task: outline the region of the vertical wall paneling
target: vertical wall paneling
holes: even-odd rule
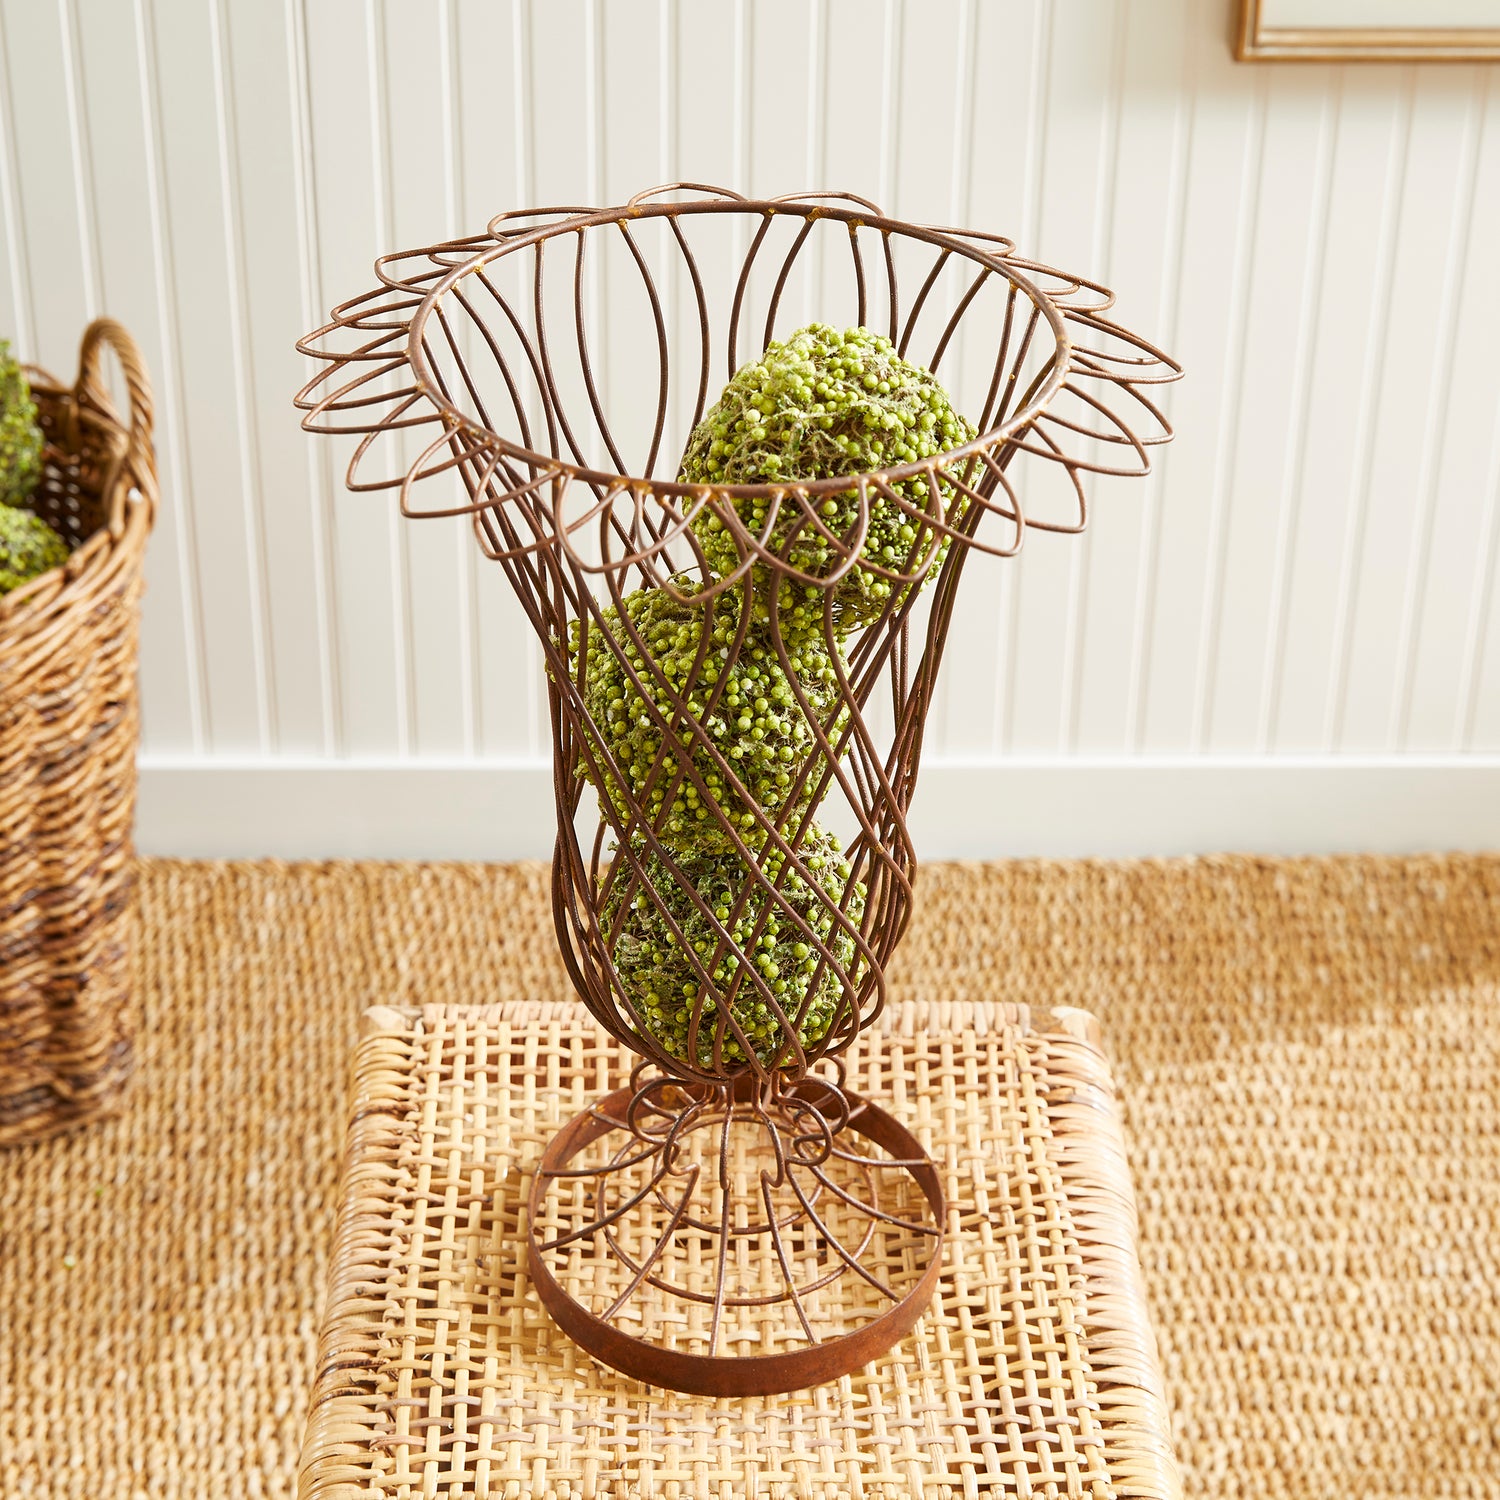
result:
[[[5,0],[0,12],[3,18],[7,64],[6,111],[16,170],[16,192],[26,267],[30,270],[27,298],[31,322],[26,357],[61,372],[76,359],[78,333],[92,311],[93,263],[85,193],[75,175],[79,159],[78,120],[69,105],[69,28],[62,0]]]
[[[472,524],[466,517],[451,529],[451,543],[454,548],[460,630],[459,685],[460,743],[465,754],[472,756],[479,748],[481,732],[479,645],[478,562],[472,536]],[[469,233],[461,212],[465,207],[460,62],[462,51],[457,0],[442,0],[439,29],[442,70],[445,189],[449,219],[449,233],[458,236]],[[459,337],[472,349],[473,332],[466,328]],[[452,483],[451,489],[460,499],[464,498],[462,483]]]
[[[495,5],[491,0],[457,0],[453,37],[459,171],[459,228],[473,233],[499,211],[532,202],[529,173],[530,137],[525,125],[533,105],[529,90],[524,0]],[[535,651],[520,648],[530,629],[499,565],[484,559],[465,526],[463,540],[472,567],[474,660],[478,719],[476,747],[483,755],[528,758],[541,749],[539,705],[542,689]],[[515,268],[502,262],[495,270],[496,279],[513,298],[524,283]]]
[[[0,90],[0,218],[5,261],[5,274],[0,280],[0,336],[9,339],[14,353],[23,358],[30,357],[32,340],[28,269],[25,260],[24,226],[19,196],[19,174],[11,96],[8,81],[9,66],[4,10],[0,7],[0,80],[6,80],[6,87]]]
[[[142,693],[145,705],[145,745],[204,746],[205,736],[191,519],[180,497],[185,493],[179,398],[169,291],[172,281],[164,237],[145,21],[140,5],[108,5],[96,0],[77,0],[67,24],[77,86],[86,103],[82,154],[89,163],[91,247],[86,256],[96,267],[98,309],[122,320],[134,333],[155,379],[158,458],[166,493],[145,569],[152,606],[143,619]],[[67,378],[75,364],[82,321],[72,332],[72,348],[59,352],[55,373]],[[71,291],[80,320],[84,315],[87,296],[75,285]],[[50,260],[42,260],[47,278],[57,273]]]
[[[957,217],[959,224],[1010,235],[1025,253],[1034,252],[1040,172],[1032,151],[1042,134],[1043,74],[1050,10],[1034,0],[1007,0],[1002,4],[976,4],[971,37],[960,37],[958,46],[973,46],[972,111],[966,122],[969,171]],[[957,593],[951,634],[960,651],[971,658],[984,654],[984,666],[970,671],[957,692],[952,669],[940,677],[929,737],[931,749],[966,756],[991,756],[997,747],[1011,665],[1004,643],[1018,561],[976,555],[967,564],[967,585]],[[984,361],[978,340],[965,340],[961,352],[969,361]]]
[[[1231,498],[1246,423],[1243,404],[1238,398],[1251,365],[1252,336],[1260,331],[1253,321],[1253,299],[1260,269],[1257,240],[1266,174],[1267,96],[1272,82],[1268,74],[1255,78],[1238,210],[1238,239],[1231,271],[1219,293],[1227,312],[1228,345],[1225,352],[1206,505],[1207,532],[1204,542],[1203,588],[1194,659],[1193,693],[1188,745],[1193,751],[1207,748],[1212,727],[1209,718],[1219,646],[1219,625],[1223,617],[1223,591],[1235,543]],[[1252,445],[1261,439],[1252,427]]]
[[[1476,572],[1479,585],[1472,605],[1463,658],[1462,694],[1459,706],[1460,746],[1465,750],[1500,746],[1500,607],[1496,607],[1495,596],[1500,575],[1500,476],[1500,423],[1497,423],[1493,453],[1485,487],[1486,507]]]
[[[591,87],[600,76],[598,9],[593,0],[527,0],[528,78],[532,108],[525,126],[531,138],[532,204],[597,206],[601,201],[601,101]],[[576,345],[573,279],[578,243],[574,236],[557,237],[545,246],[545,316],[564,408],[573,410],[587,400],[576,360],[568,354]],[[603,351],[600,344],[601,242],[597,236],[587,244],[585,293],[591,354],[598,360]],[[528,253],[523,294],[530,306],[532,259]],[[585,456],[607,461],[601,448]]]
[[[823,187],[807,179],[804,165],[810,140],[814,137],[814,93],[804,86],[806,74],[795,66],[799,53],[808,46],[810,8],[804,0],[757,0],[747,10],[750,34],[751,77],[755,82],[748,99],[747,170],[745,182],[735,185],[756,194],[775,195],[808,187]]]
[[[596,6],[593,0],[530,0],[530,68],[533,108],[528,127],[532,135],[533,171],[539,203],[549,205],[598,205],[601,197],[600,100],[590,86],[599,74]],[[568,407],[588,400],[577,363],[573,283],[579,244],[577,236],[560,236],[544,245],[544,307],[554,371]],[[600,358],[600,301],[604,236],[594,236],[585,246],[585,301],[591,356]],[[530,298],[531,257],[528,252],[526,294]],[[586,456],[608,462],[602,447]]]
[[[118,315],[139,337],[156,382],[164,507],[149,557],[142,679],[147,754],[208,762],[535,760],[546,753],[545,673],[501,566],[481,560],[464,520],[405,522],[387,492],[350,495],[342,479],[353,445],[303,436],[289,399],[308,371],[292,344],[336,303],[368,288],[378,253],[472,231],[509,206],[611,202],[678,176],[758,194],[842,186],[917,221],[966,223],[1013,236],[1023,253],[1099,276],[1117,290],[1120,317],[1183,360],[1188,378],[1163,396],[1178,437],[1145,483],[1096,480],[1085,538],[1031,534],[1019,559],[970,558],[926,745],[927,760],[996,763],[1013,754],[1080,766],[1095,756],[1411,757],[1500,752],[1500,366],[1492,352],[1500,315],[1500,69],[1236,65],[1229,57],[1221,8],[1171,0],[440,0],[418,7],[395,0],[0,0],[0,327],[27,357],[68,373],[90,314]],[[630,465],[643,461],[656,406],[655,323],[623,232],[591,241],[585,269],[590,356],[618,445]],[[664,237],[632,229],[679,328],[662,471],[674,464],[696,389],[697,339],[686,278]],[[846,316],[847,249],[823,235],[779,325]],[[573,345],[572,241],[549,247],[548,336]],[[750,232],[741,225],[706,256],[710,296],[724,302]],[[963,391],[985,359],[981,341],[960,336],[945,356],[944,377]],[[530,309],[532,265],[500,265],[495,283]],[[1032,474],[1027,511],[1058,514],[1061,489]],[[746,318],[738,358],[752,354],[760,319]],[[576,360],[558,377],[583,402]],[[727,373],[723,342],[713,351],[712,386]]]
[[[666,98],[670,80],[662,73],[659,0],[628,0],[599,7],[596,47],[602,79],[601,106],[598,119],[598,200],[617,203],[646,188],[671,180],[658,109],[642,104]],[[594,307],[598,366],[610,428],[632,473],[644,467],[655,422],[659,388],[657,329],[647,289],[622,231],[599,237],[593,248],[599,300]],[[631,232],[631,240],[646,263],[663,306],[671,295],[669,239],[660,224],[644,223]],[[672,467],[676,455],[663,452],[656,458],[659,472]]]
[[[827,87],[823,179],[817,186],[848,190],[882,204],[882,171],[884,144],[881,120],[890,110],[884,91],[888,77],[887,32],[894,0],[826,0],[830,43],[826,64]]]
[[[1327,79],[1318,131],[1317,169],[1300,302],[1297,312],[1296,358],[1292,372],[1290,405],[1276,507],[1275,539],[1267,605],[1268,617],[1263,648],[1255,747],[1264,753],[1273,742],[1286,635],[1292,547],[1306,493],[1306,463],[1312,432],[1309,417],[1312,373],[1320,340],[1324,335],[1321,297],[1328,278],[1329,220],[1335,184],[1333,165],[1344,83],[1344,71],[1333,69]]]
[[[1496,516],[1495,488],[1500,457],[1500,376],[1490,355],[1494,330],[1500,326],[1500,281],[1493,269],[1500,261],[1500,196],[1481,185],[1500,181],[1500,70],[1484,69],[1474,80],[1480,116],[1472,175],[1475,187],[1469,209],[1467,256],[1455,309],[1457,323],[1445,410],[1439,414],[1438,448],[1432,468],[1431,533],[1411,628],[1410,661],[1401,741],[1403,749],[1430,752],[1459,750],[1464,744],[1483,602],[1493,582],[1489,575]]]
[[[1349,514],[1341,550],[1331,646],[1331,670],[1322,698],[1323,746],[1336,750],[1343,744],[1352,632],[1361,585],[1357,573],[1364,552],[1370,512],[1369,495],[1376,478],[1378,417],[1392,343],[1392,310],[1396,294],[1397,245],[1410,165],[1415,69],[1409,69],[1399,127],[1387,176],[1385,206],[1375,262],[1377,291],[1369,310],[1369,360],[1357,384],[1359,399],[1350,477]]]
[[[415,247],[458,235],[450,42],[445,19],[452,20],[448,4],[418,7],[380,0],[376,49],[378,117],[383,126],[385,230],[390,248]],[[456,755],[472,749],[469,655],[472,649],[467,550],[472,544],[464,518],[398,521],[397,538],[403,557],[412,748],[414,754]],[[402,463],[411,463],[432,440],[432,430],[423,427],[402,443]],[[458,491],[456,475],[432,482]],[[394,514],[390,496],[370,497]]]
[[[1190,0],[1184,0],[1181,10],[1172,18],[1174,35],[1179,39],[1182,72],[1176,94],[1178,117],[1169,158],[1164,248],[1160,257],[1159,338],[1161,348],[1176,351],[1183,309],[1182,284],[1192,205],[1188,196],[1190,162],[1198,115],[1195,37],[1189,25]],[[1130,626],[1130,658],[1123,749],[1138,753],[1144,749],[1152,647],[1155,632],[1161,571],[1163,498],[1177,445],[1175,441],[1163,451],[1156,452],[1140,498],[1142,525],[1136,571],[1135,603]],[[1176,429],[1180,387],[1175,385],[1162,393],[1162,408]],[[1087,721],[1086,707],[1080,716]]]
[[[962,86],[967,40],[967,7],[962,0],[929,0],[922,4],[904,4],[896,15],[901,30],[893,37],[896,60],[891,69],[893,94],[891,113],[893,123],[886,205],[900,203],[902,216],[924,223],[952,223],[955,209],[953,160],[965,94]]]
[[[305,614],[290,631],[280,624],[281,610],[272,610],[279,693],[278,732],[284,752],[306,742],[308,753],[339,754],[344,745],[333,531],[334,453],[332,444],[311,442],[297,429],[283,439],[296,446],[305,478],[300,486],[289,460],[277,449],[265,456],[267,480],[272,495],[286,485],[284,520],[293,539],[300,523],[308,527],[305,565],[311,572],[310,628]],[[297,230],[297,281],[301,310],[297,336],[319,326],[329,313],[319,274],[309,77],[303,0],[284,0],[282,21],[287,69],[287,102],[291,135],[291,203]],[[276,399],[286,393],[273,387],[264,391],[262,417],[267,433],[281,413]],[[295,390],[307,377],[307,365],[289,343],[284,355],[294,367],[291,384]],[[272,526],[271,568],[286,554],[280,527]],[[315,663],[316,703],[310,710],[302,695],[311,690],[310,656]],[[279,593],[274,573],[271,582],[273,598]]]
[[[1460,328],[1464,326],[1464,293],[1470,289],[1475,218],[1481,196],[1481,134],[1485,112],[1484,73],[1475,68],[1469,114],[1464,122],[1451,234],[1443,268],[1442,292],[1433,311],[1437,325],[1437,358],[1422,427],[1422,454],[1416,480],[1409,562],[1403,593],[1391,717],[1391,747],[1404,747],[1409,741],[1419,653],[1419,638],[1433,565],[1443,468],[1448,464],[1458,492],[1479,486],[1464,483],[1464,475],[1482,474],[1488,446],[1481,432],[1455,421],[1454,400],[1461,372]],[[1469,369],[1470,380],[1482,402],[1489,383],[1480,372]]]
[[[248,487],[250,434],[246,429],[239,330],[241,293],[235,242],[235,185],[226,169],[226,122],[216,9],[183,0],[154,0],[149,7],[151,52],[146,60],[154,82],[163,233],[171,270],[168,291],[176,370],[186,518],[190,518],[203,668],[203,693],[209,742],[216,751],[263,754],[268,748],[263,640],[259,615],[259,566],[254,492]]]
[[[674,123],[670,180],[692,181],[738,191],[746,191],[744,152],[748,135],[738,126],[733,102],[743,94],[749,61],[744,44],[747,17],[741,5],[727,3],[711,6],[676,0],[672,14],[671,66]],[[683,375],[680,389],[681,434],[691,410],[690,402],[696,393],[700,356],[696,309],[687,270],[673,278],[671,290],[676,335],[672,352],[673,367]],[[714,244],[722,255],[745,250],[745,237],[720,234]],[[715,383],[723,379],[720,353],[714,351],[706,402],[714,401]],[[801,176],[801,160],[786,169]],[[700,273],[710,277],[713,268],[700,265]]]
[[[1064,693],[1059,730],[1060,746],[1073,750],[1079,746],[1091,609],[1090,581],[1100,570],[1113,575],[1117,570],[1109,558],[1116,543],[1111,529],[1100,535],[1101,528],[1093,523],[1075,546],[1070,559],[1068,623],[1064,657]],[[1119,202],[1121,153],[1129,40],[1123,0],[1112,14],[1112,42],[1106,112],[1103,124],[1094,233],[1088,264],[1098,269],[1090,273],[1112,286],[1116,280],[1112,257]],[[1101,508],[1107,515],[1116,512],[1118,486],[1103,479],[1096,485],[1092,519],[1096,523]]]
[[[391,109],[390,46],[386,26],[387,0],[366,0],[364,11],[365,62],[367,74],[368,130],[374,153],[374,219],[383,251],[398,249],[395,162],[397,153]],[[417,748],[416,701],[419,650],[413,639],[413,576],[411,564],[411,532],[396,508],[387,504],[382,510],[393,572],[390,616],[395,629],[397,750],[401,756],[412,756]],[[383,466],[394,461],[403,467],[412,457],[409,433],[401,432],[384,445]],[[404,68],[405,58],[397,53],[396,70]],[[426,242],[430,234],[424,233],[418,243]]]
[[[84,273],[83,288],[87,316],[92,319],[100,311],[102,250],[95,222],[97,218],[94,171],[89,139],[88,121],[89,107],[80,85],[79,70],[80,52],[74,0],[62,0],[58,8],[63,34],[63,76],[70,129],[68,136],[72,168],[71,183],[77,206],[77,219],[83,244]]]
[[[595,9],[591,0],[528,0],[530,44],[529,72],[531,111],[527,126],[532,141],[532,170],[539,204],[591,204],[596,202],[598,141],[595,126],[596,101],[589,99],[587,84],[597,65],[591,54],[588,22]]]
[[[1150,610],[1142,671],[1142,744],[1182,750],[1194,748],[1205,691],[1205,630],[1211,620],[1211,588],[1218,564],[1227,472],[1227,446],[1232,440],[1250,283],[1250,241],[1264,121],[1266,72],[1235,66],[1223,46],[1218,12],[1194,5],[1187,13],[1193,82],[1193,125],[1184,189],[1189,204],[1173,320],[1177,343],[1173,350],[1189,374],[1172,398],[1173,421],[1179,436],[1169,459],[1157,513]]]
[[[308,117],[321,299],[330,306],[370,287],[375,256],[390,249],[382,206],[380,143],[371,130],[379,108],[372,95],[370,14],[362,0],[320,0],[304,5],[303,18],[310,106]],[[326,445],[335,453],[329,512],[335,629],[338,642],[340,731],[342,752],[354,755],[392,755],[406,750],[401,733],[408,690],[402,579],[390,494],[352,494],[342,485],[343,469],[352,452],[353,442],[306,438]]]
[[[1150,0],[1144,10],[1131,6],[1132,24],[1118,27],[1118,43],[1123,49],[1108,242],[1103,257],[1121,309],[1162,348],[1175,347],[1174,309],[1184,201],[1183,184],[1191,104],[1184,25],[1185,0]],[[1083,752],[1116,751],[1133,745],[1138,721],[1138,665],[1148,605],[1146,595],[1159,491],[1172,456],[1168,448],[1153,455],[1153,471],[1144,482],[1099,484],[1086,535],[1083,588],[1078,593],[1085,610],[1075,654],[1073,744]],[[1169,413],[1175,391],[1163,395]]]
[[[1055,7],[1040,2],[1033,7],[1031,69],[1026,129],[1012,139],[1011,155],[1025,164],[1018,200],[1012,204],[1012,214],[1018,214],[1019,229],[1011,237],[1022,255],[1041,255],[1040,237],[1045,197],[1046,162],[1058,14]],[[1019,560],[1001,568],[999,593],[995,714],[988,754],[1016,749],[1016,707],[1023,651],[1028,647],[1021,634],[1021,620],[1025,597]],[[1036,514],[1039,500],[1034,478],[1022,504]],[[956,692],[950,676],[949,692]]]
[[[1267,643],[1275,630],[1279,565],[1299,444],[1297,430],[1306,384],[1317,310],[1313,289],[1321,278],[1317,252],[1323,241],[1330,138],[1329,101],[1332,90],[1329,69],[1276,69],[1266,77],[1267,93],[1254,226],[1249,230],[1241,375],[1231,384],[1238,397],[1225,443],[1219,507],[1219,547],[1206,603],[1209,623],[1202,644],[1199,737],[1203,745],[1252,745],[1261,741],[1267,695]]]
[[[966,223],[965,191],[970,180],[973,144],[970,133],[975,57],[974,7],[969,0],[907,0],[892,15],[888,44],[897,55],[884,66],[893,94],[888,108],[892,129],[890,150],[882,155],[883,203],[887,211],[919,222],[953,226]],[[978,352],[961,329],[944,356],[939,376],[959,384]],[[944,279],[929,301],[946,318],[957,303],[956,283]],[[915,262],[899,283],[902,316],[910,308],[921,285]],[[890,731],[889,698],[879,697],[868,716],[877,739]],[[940,696],[933,712],[944,716],[947,707]],[[871,319],[885,333],[885,313]],[[995,565],[992,559],[974,559],[974,566]],[[829,102],[842,109],[842,90]],[[924,628],[925,613],[919,613],[914,629]]]
[[[1355,527],[1357,486],[1369,435],[1370,394],[1383,359],[1383,317],[1404,154],[1409,85],[1404,71],[1348,67],[1339,70],[1323,268],[1317,292],[1311,371],[1302,419],[1304,426],[1269,713],[1267,739],[1273,749],[1292,752],[1323,750],[1327,745],[1346,561]]]
[[[889,0],[820,0],[812,19],[822,23],[816,46],[821,57],[813,124],[817,163],[810,185],[817,190],[845,191],[881,204],[883,163],[882,122],[892,106],[884,92],[889,75],[886,58],[888,29],[892,14]],[[817,278],[813,291],[817,307],[807,307],[808,320],[837,321],[848,304],[849,261],[835,234],[818,234],[812,247]]]
[[[811,105],[812,117],[805,144],[805,166],[803,180],[810,188],[821,190],[828,188],[829,180],[825,173],[828,108],[829,29],[830,21],[826,0],[813,0],[805,9],[807,68],[805,86]],[[815,311],[810,298],[803,315],[810,319]]]
[[[1046,134],[1033,145],[1044,182],[1067,183],[1066,191],[1043,191],[1033,247],[1022,246],[1044,262],[1068,269],[1098,265],[1112,151],[1109,126],[1113,116],[1114,52],[1118,7],[1062,7],[1053,11],[1044,80]],[[1056,752],[1067,747],[1081,551],[1076,537],[1034,532],[1010,567],[1013,598],[1009,701],[1004,743],[1024,753]],[[1032,466],[1029,501],[1031,513],[1062,521],[1076,519],[1066,486],[1040,466]]]
[[[1472,74],[1428,67],[1417,70],[1386,320],[1386,351],[1381,372],[1361,510],[1360,549],[1354,560],[1340,652],[1340,694],[1334,703],[1336,741],[1340,748],[1368,752],[1392,749],[1403,676],[1400,646],[1410,575],[1421,554],[1426,496],[1424,473],[1446,381],[1454,326],[1449,311],[1458,289],[1457,251],[1462,241],[1476,141]]]
[[[262,442],[256,418],[250,338],[252,274],[246,236],[246,171],[239,145],[240,121],[224,0],[215,0],[211,15],[215,73],[216,135],[223,195],[227,307],[233,368],[233,396],[237,426],[240,491],[244,498],[245,568],[249,575],[248,602],[255,674],[254,685],[261,752],[268,752],[279,740],[270,634],[270,577],[266,556],[266,510],[262,471]],[[272,61],[267,82],[279,81],[283,72],[280,58],[245,44],[243,37],[238,54],[249,76],[239,80],[258,105],[274,99],[274,91],[262,92],[262,64]],[[310,579],[298,569],[289,583],[299,599],[310,593]],[[271,300],[280,307],[295,284],[279,280]],[[272,212],[277,220],[285,220],[285,201],[278,192]],[[287,181],[289,158],[283,156],[277,177]],[[260,255],[255,256],[257,270],[266,263]],[[249,126],[256,128],[259,121],[253,114]],[[274,162],[274,150],[263,153]]]
[[[673,138],[671,180],[686,180],[743,191],[740,133],[725,102],[739,88],[744,59],[739,56],[739,12],[733,4],[705,6],[682,0],[675,6],[672,45]],[[688,278],[684,273],[673,288],[677,333],[672,359],[681,369],[696,367],[697,337]]]
[[[1469,354],[1459,376],[1479,381],[1486,374],[1488,389],[1472,397],[1466,385],[1455,382],[1463,404],[1453,415],[1475,421],[1482,432],[1487,422],[1491,442],[1483,479],[1476,488],[1476,472],[1454,473],[1442,486],[1443,497],[1470,495],[1464,509],[1477,514],[1477,527],[1464,526],[1461,511],[1450,523],[1459,535],[1449,544],[1446,525],[1438,532],[1431,567],[1435,570],[1452,545],[1471,558],[1472,589],[1458,651],[1458,689],[1454,715],[1454,748],[1468,751],[1500,747],[1500,610],[1494,598],[1500,586],[1500,374],[1492,362]],[[1489,332],[1500,318],[1496,306],[1500,291],[1492,269],[1500,255],[1500,200],[1490,191],[1478,207],[1470,261],[1476,269],[1471,298],[1465,300],[1465,329],[1477,328],[1477,339],[1465,339],[1466,348],[1490,342]],[[1481,181],[1491,183],[1500,169],[1500,71],[1489,69],[1481,145]],[[1414,697],[1412,738],[1434,713],[1426,695]],[[1439,579],[1450,575],[1434,573],[1428,596],[1436,605]],[[1437,683],[1436,675],[1418,680]]]

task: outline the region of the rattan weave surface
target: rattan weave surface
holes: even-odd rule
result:
[[[856,1375],[792,1396],[713,1400],[653,1389],[599,1366],[553,1327],[527,1283],[520,1220],[531,1168],[555,1129],[628,1071],[630,1057],[573,1004],[529,1004],[372,1011],[357,1055],[341,1215],[301,1486],[305,1500],[371,1495],[534,1496],[537,1500],[764,1497],[890,1500],[979,1494],[1173,1497],[1179,1493],[1137,1259],[1133,1198],[1110,1077],[1085,1012],[911,1002],[896,1007],[848,1054],[850,1084],[908,1125],[939,1165],[949,1206],[949,1245],[937,1300],[912,1337]],[[845,1294],[853,1316],[881,1308],[875,1291],[851,1276]],[[637,1295],[647,1309],[666,1300],[646,1286]],[[569,1290],[586,1296],[587,1263]]]
[[[1187,1496],[1207,1500],[1493,1500],[1500,1449],[1500,856],[925,866],[891,983],[898,998],[1035,1000],[1087,1008],[1100,1018],[1120,1091],[1141,1218],[1141,1253]],[[346,1122],[347,1072],[361,1011],[371,1003],[567,997],[542,866],[146,862],[141,869],[138,1068],[125,1113],[63,1138],[0,1152],[0,1496],[5,1500],[287,1500],[293,1494],[327,1282]]]

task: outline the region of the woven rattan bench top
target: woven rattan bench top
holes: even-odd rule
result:
[[[553,1326],[527,1283],[520,1219],[532,1165],[555,1128],[626,1073],[626,1054],[577,1007],[534,1004],[369,1011],[358,1050],[336,1246],[301,1478],[303,1500],[387,1496],[640,1500],[881,1500],[989,1495],[1175,1497],[1180,1493],[1137,1261],[1134,1201],[1110,1077],[1086,1013],[972,1005],[897,1005],[848,1054],[850,1086],[885,1105],[921,1139],[944,1175],[950,1231],[939,1298],[911,1338],[861,1373],[807,1393],[740,1400],[696,1398],[651,1389],[594,1363]]]

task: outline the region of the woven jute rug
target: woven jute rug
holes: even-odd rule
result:
[[[1144,1267],[1190,1496],[1495,1496],[1500,1474],[1500,858],[929,866],[894,978],[897,995],[1087,1007],[1101,1019],[1124,1101],[1141,1212]],[[569,998],[552,939],[542,867],[146,863],[144,869],[139,1070],[126,1115],[73,1137],[0,1154],[0,1496],[178,1500],[291,1494],[333,1222],[348,1062],[365,1005]]]

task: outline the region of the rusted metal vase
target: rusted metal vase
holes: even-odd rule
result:
[[[357,435],[350,487],[398,490],[407,515],[470,515],[481,548],[504,569],[539,639],[548,674],[558,825],[552,904],[563,957],[580,996],[603,1027],[642,1058],[629,1081],[564,1126],[539,1159],[530,1200],[529,1274],[558,1325],[604,1362],[649,1382],[711,1395],[800,1389],[858,1368],[911,1330],[939,1278],[945,1209],[939,1176],[912,1133],[876,1103],[845,1090],[839,1058],[880,1016],[888,962],[911,916],[915,852],[905,823],[957,591],[972,553],[1015,554],[1027,528],[1078,532],[1086,521],[1083,474],[1143,475],[1149,446],[1171,436],[1148,388],[1178,376],[1175,363],[1107,318],[1112,296],[1094,283],[1021,259],[1003,237],[901,223],[851,195],[815,193],[755,202],[723,190],[678,184],[608,209],[563,208],[500,214],[480,236],[382,258],[377,288],[345,304],[300,347],[324,366],[299,396],[309,430]],[[682,449],[730,374],[812,320],[873,329],[943,382],[977,435],[941,453],[873,471],[752,486],[680,481]],[[901,520],[902,550],[865,548],[875,515]],[[842,607],[853,581],[867,604],[853,624]]]

